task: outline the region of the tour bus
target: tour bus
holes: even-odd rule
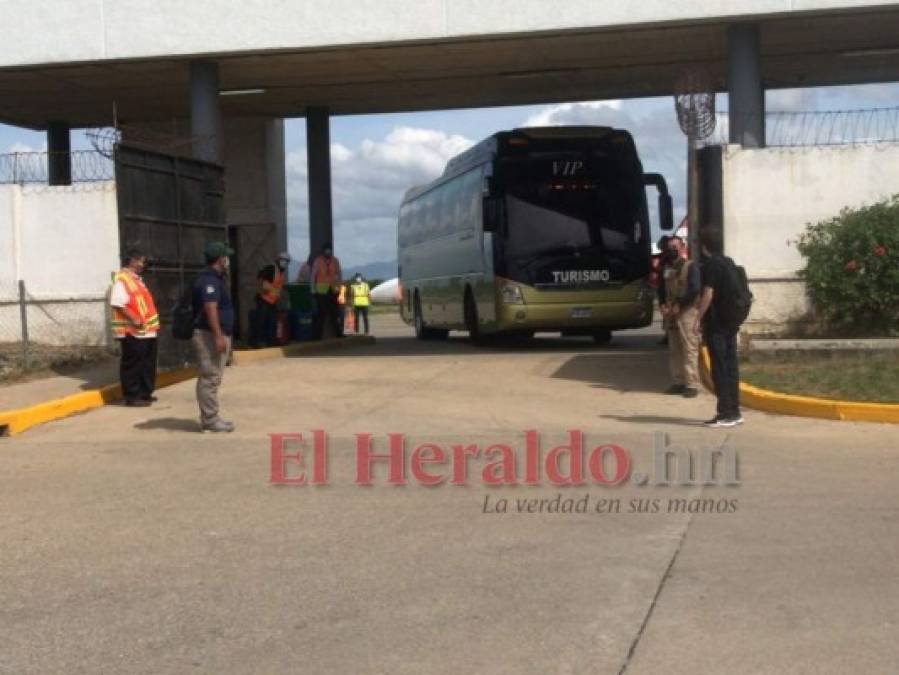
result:
[[[646,186],[657,188],[660,228],[672,230],[672,203],[663,176],[644,173],[631,135],[626,131],[603,127],[521,128],[497,133],[449,161],[441,177],[429,184],[408,190],[399,211],[398,240],[402,316],[420,339],[444,339],[450,330],[466,330],[476,343],[494,335],[532,336],[536,331],[591,336],[599,343],[609,342],[613,330],[644,327],[652,322],[654,292],[648,283],[651,270],[651,242]]]

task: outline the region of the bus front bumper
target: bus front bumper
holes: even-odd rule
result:
[[[586,334],[599,329],[621,329],[645,327],[652,323],[653,315],[653,306],[652,299],[640,302],[633,301],[578,303],[502,304],[498,309],[498,328],[502,331],[535,331],[576,333],[581,332]]]

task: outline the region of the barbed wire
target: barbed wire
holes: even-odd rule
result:
[[[766,147],[775,148],[831,147],[848,147],[860,145],[885,145],[899,143],[899,106],[866,109],[826,111],[791,111],[769,112],[764,115]],[[701,145],[725,145],[729,143],[729,129],[735,118],[726,111],[716,113],[717,121],[715,133],[705,140]],[[756,115],[738,115],[739,121],[745,126],[755,126],[760,118]]]
[[[0,155],[0,184],[47,184],[49,180],[49,167],[54,153],[44,152],[15,152]],[[71,182],[78,183],[108,181],[114,179],[114,165],[111,159],[97,151],[71,151]],[[55,153],[59,157],[65,153]]]
[[[108,127],[89,130],[86,135],[97,152],[108,158],[113,158],[116,146],[120,143],[166,154],[185,157],[202,156],[215,149],[216,135],[194,136],[182,134],[177,131],[165,130],[153,125],[139,124],[124,124],[117,127]]]

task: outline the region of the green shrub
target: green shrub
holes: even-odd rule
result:
[[[818,318],[829,328],[856,333],[899,334],[899,194],[888,200],[856,209],[844,209],[837,217],[808,226],[796,243],[806,263],[799,275],[806,283],[811,303]]]

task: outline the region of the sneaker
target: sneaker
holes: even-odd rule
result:
[[[718,425],[718,420],[719,422],[720,417],[716,415],[716,416],[709,420],[702,422],[702,425],[708,427],[714,427]]]
[[[699,394],[697,388],[685,387],[682,393],[683,397],[688,398],[696,398]]]
[[[141,399],[133,399],[131,400],[126,400],[125,405],[129,407],[147,407],[151,405],[151,403],[149,400]]]
[[[664,393],[668,395],[682,395],[686,390],[686,385],[675,384],[668,388]]]
[[[705,425],[711,428],[729,428],[734,427],[741,423],[742,420],[738,422],[736,418],[729,418],[723,417],[721,418],[717,418],[713,421],[706,422]]]
[[[734,425],[742,425],[744,422],[744,418],[740,415],[735,416],[737,417],[730,418],[734,423]]]
[[[233,423],[220,419],[210,423],[201,424],[201,431],[204,433],[229,433],[234,431],[235,427]]]

